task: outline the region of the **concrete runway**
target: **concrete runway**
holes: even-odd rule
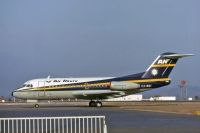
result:
[[[10,106],[0,106],[0,118],[11,117],[43,117],[47,116],[51,117],[56,116],[79,116],[83,115],[85,116],[98,115],[102,115],[106,116],[106,121],[108,128],[108,133],[134,133],[132,132],[141,133],[154,133],[158,132],[167,133],[200,133],[200,117],[192,115],[183,115],[163,113],[159,113],[139,111],[129,110],[124,109],[116,107],[91,108],[89,107],[50,107],[32,108],[29,106],[19,106],[21,107],[14,106],[8,107]]]

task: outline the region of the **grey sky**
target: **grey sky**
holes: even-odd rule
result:
[[[184,79],[188,80],[190,85],[199,86],[200,53],[200,1],[198,0],[139,0],[114,0],[110,1],[106,0],[97,1],[91,0],[77,1],[73,0],[69,1],[41,0],[28,1],[26,0],[22,1],[20,0],[16,1],[0,0],[0,62],[0,95],[8,95],[17,87],[27,80],[35,78],[46,77],[51,74],[54,77],[113,76],[119,76],[144,71],[160,53],[167,52],[192,53],[197,54],[194,57],[182,59],[172,73],[173,84],[177,84],[179,80]]]

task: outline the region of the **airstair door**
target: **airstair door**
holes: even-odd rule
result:
[[[43,81],[38,81],[38,88],[40,88],[40,91],[38,91],[38,96],[40,97],[44,97],[45,95],[45,82]]]

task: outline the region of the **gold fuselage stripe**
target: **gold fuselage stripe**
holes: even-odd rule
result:
[[[169,78],[160,78],[158,79],[148,79],[134,80],[130,80],[126,82],[129,82],[139,83],[150,82],[159,82],[172,80]]]
[[[177,64],[162,64],[160,65],[154,65],[151,67],[173,67]]]

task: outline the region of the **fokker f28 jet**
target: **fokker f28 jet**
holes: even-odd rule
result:
[[[73,98],[83,99],[87,99],[92,100],[88,103],[90,107],[101,107],[102,105],[101,99],[106,99],[120,97],[141,92],[146,91],[164,86],[169,85],[171,81],[169,75],[176,64],[179,58],[190,56],[194,54],[186,54],[168,53],[164,53],[159,55],[146,71],[139,73],[126,76],[118,77],[110,77],[88,78],[54,78],[34,79],[26,82],[19,88],[12,93],[13,96],[17,98],[24,99],[48,100],[62,99]],[[35,103],[35,107],[39,107],[39,105]]]

